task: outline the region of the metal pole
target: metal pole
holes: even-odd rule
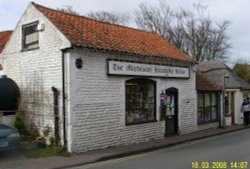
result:
[[[223,77],[223,81],[222,94],[222,117],[221,115],[222,121],[222,126],[220,127],[225,128],[225,90],[224,92],[225,88],[225,80]]]
[[[226,112],[225,109],[225,93],[226,79],[230,78],[228,77],[230,76],[226,76],[224,75],[222,79],[222,83],[223,81],[222,86],[222,105],[223,103],[222,108],[222,118],[221,116],[222,120],[222,124],[221,127],[224,128],[225,128],[226,124],[225,117]]]

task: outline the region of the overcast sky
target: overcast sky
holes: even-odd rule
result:
[[[250,0],[166,0],[170,7],[175,8],[181,6],[186,8],[190,8],[195,3],[200,3],[203,5],[207,5],[212,19],[219,22],[226,20],[230,21],[231,25],[228,31],[228,33],[231,38],[231,42],[233,47],[231,50],[230,59],[232,64],[234,62],[239,58],[250,61]],[[109,11],[130,12],[131,16],[135,10],[138,9],[138,5],[143,2],[147,2],[149,4],[157,4],[158,0],[33,0],[37,3],[54,9],[61,8],[66,5],[72,6],[74,10],[78,12],[82,15],[84,15],[90,11],[97,11],[102,10]],[[23,13],[30,1],[26,0],[0,0],[0,31],[9,30],[13,30]]]

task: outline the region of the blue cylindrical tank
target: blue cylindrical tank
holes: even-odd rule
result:
[[[19,89],[17,85],[12,79],[8,78],[7,77],[6,75],[2,75],[1,77],[0,75],[0,111],[6,111],[17,110],[18,108],[18,102],[20,97],[20,93]]]

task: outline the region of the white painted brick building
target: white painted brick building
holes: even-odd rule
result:
[[[21,105],[20,109],[24,111],[27,126],[37,125],[41,130],[47,125],[55,129],[54,101],[52,87],[56,88],[59,92],[58,101],[59,132],[62,144],[66,145],[69,152],[76,153],[113,146],[142,142],[150,140],[163,138],[169,134],[183,134],[207,128],[197,126],[197,104],[195,84],[195,73],[192,69],[193,60],[188,56],[173,47],[156,34],[130,28],[100,22],[83,17],[63,13],[35,4],[31,3],[19,21],[10,39],[3,52],[3,59],[4,73],[17,82],[21,91]],[[126,69],[122,64],[134,65],[132,73],[121,72]],[[115,63],[120,64],[120,70],[110,73]],[[172,70],[180,71],[182,73],[171,76]],[[151,73],[157,69],[168,72]],[[163,118],[164,114],[168,114],[167,118]],[[143,72],[149,72],[145,76]]]

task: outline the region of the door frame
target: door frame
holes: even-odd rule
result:
[[[174,110],[175,115],[172,117],[174,118],[173,121],[174,123],[172,127],[174,128],[174,131],[169,133],[168,128],[168,124],[169,118],[168,118],[166,113],[165,115],[165,135],[166,137],[169,136],[178,134],[178,126],[179,128],[178,121],[178,113],[179,115],[178,110],[178,89],[173,87],[166,89],[165,92],[166,98],[169,95],[174,95],[175,100],[174,101],[175,106],[174,104],[175,112]]]

